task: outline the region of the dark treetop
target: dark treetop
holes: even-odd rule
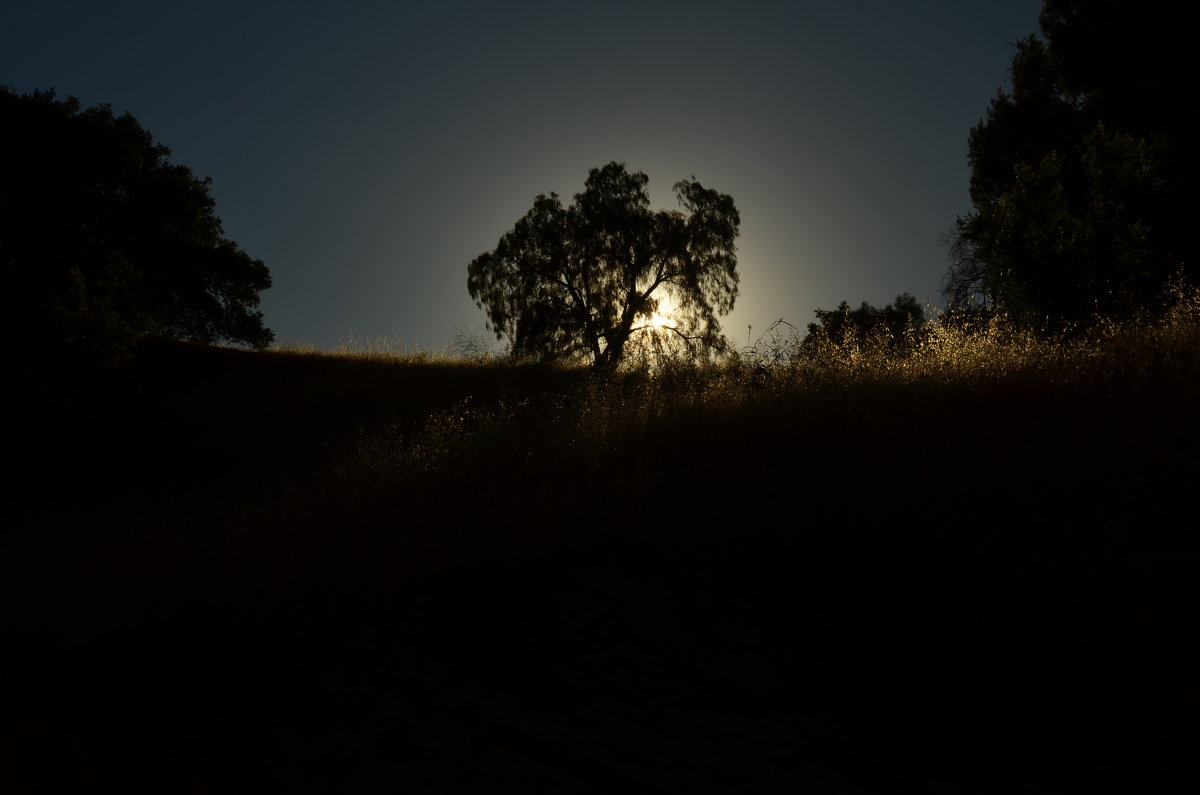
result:
[[[260,293],[272,284],[267,267],[224,237],[208,179],[197,178],[188,167],[170,163],[168,153],[128,112],[117,116],[107,104],[83,109],[77,99],[57,100],[53,91],[21,95],[0,87],[0,259],[10,291],[18,298],[9,309],[10,339],[18,335],[31,360],[96,364],[123,358],[138,338],[157,336],[209,343],[223,341],[263,348],[274,338],[257,309]]]
[[[969,137],[972,212],[958,219],[946,292],[952,308],[988,302],[1029,324],[1077,324],[1099,315],[1118,316],[1149,307],[1179,271],[1195,268],[1195,192],[1197,117],[1192,83],[1199,65],[1190,29],[1176,21],[1178,6],[1158,0],[1135,4],[1110,0],[1045,0],[1040,20],[1043,37],[1031,36],[1017,43],[1011,70],[1012,90],[999,92]]]

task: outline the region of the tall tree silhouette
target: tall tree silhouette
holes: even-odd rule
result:
[[[968,138],[973,211],[957,220],[945,289],[952,308],[992,302],[1024,322],[1085,322],[1095,314],[1120,315],[1147,306],[1182,267],[1195,266],[1196,242],[1190,228],[1194,214],[1196,104],[1188,82],[1196,72],[1197,57],[1185,25],[1171,22],[1178,14],[1175,5],[1158,0],[1135,4],[1111,0],[1045,0],[1039,20],[1042,34],[1017,42],[1011,69],[1012,91],[1000,91]]]
[[[129,112],[117,116],[107,103],[84,109],[76,98],[57,99],[54,90],[21,95],[0,87],[0,261],[12,296],[7,317],[9,340],[19,340],[29,362],[104,362],[124,357],[138,339],[151,335],[210,343],[223,341],[263,347],[274,338],[257,309],[260,293],[272,284],[267,267],[224,237],[207,178],[199,180],[188,167],[170,163],[168,148],[156,142]]]
[[[565,208],[556,194],[538,195],[532,208],[500,240],[497,248],[474,259],[467,268],[470,296],[488,314],[489,326],[499,339],[508,338],[513,355],[550,359],[580,359],[604,369],[619,365],[634,334],[669,333],[696,352],[712,351],[725,345],[717,317],[732,310],[738,291],[735,246],[740,220],[732,198],[687,179],[676,184],[673,189],[683,210],[651,211],[645,173],[627,171],[625,165],[615,162],[589,171],[584,190]],[[647,322],[658,311],[663,295],[671,299],[673,328],[651,329]]]

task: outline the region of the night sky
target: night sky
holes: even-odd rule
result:
[[[1014,40],[1036,32],[1040,0],[876,0],[556,2],[247,2],[9,2],[0,13],[0,81],[22,93],[43,88],[132,112],[178,162],[210,178],[226,235],[270,267],[275,285],[262,296],[266,320],[281,342],[332,348],[340,343],[384,341],[402,349],[440,350],[458,332],[481,333],[486,318],[466,293],[467,263],[495,244],[541,193],[556,192],[569,202],[590,169],[615,160],[648,174],[653,203],[673,207],[672,184],[687,177],[732,195],[743,219],[738,258],[742,294],[723,329],[740,346],[781,317],[801,327],[842,300],[883,305],[903,291],[936,304],[948,260],[942,238],[969,207],[966,137],[1006,78]]]

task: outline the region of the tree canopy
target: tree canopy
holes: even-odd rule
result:
[[[1194,206],[1196,116],[1190,83],[1198,61],[1186,25],[1172,23],[1177,7],[1162,0],[1131,4],[1117,0],[1045,0],[1039,20],[1042,34],[1017,42],[1010,72],[1011,91],[1000,91],[968,138],[973,211],[957,220],[945,288],[951,308],[991,303],[1025,323],[1081,323],[1096,315],[1120,316],[1147,306],[1182,268],[1194,266],[1196,241],[1190,230]]]
[[[11,294],[17,298],[9,306],[10,339],[20,339],[31,361],[102,362],[123,358],[139,338],[155,336],[209,343],[223,341],[263,348],[274,339],[257,308],[260,293],[272,284],[267,267],[224,237],[208,178],[198,179],[189,168],[169,162],[170,149],[156,142],[129,112],[117,116],[107,103],[84,109],[76,98],[57,99],[54,90],[21,95],[0,86],[0,259]]]
[[[803,344],[809,348],[828,343],[840,347],[880,343],[894,349],[909,347],[915,342],[927,323],[924,309],[911,294],[905,293],[897,296],[894,302],[880,309],[864,302],[856,309],[851,309],[847,302],[843,300],[835,310],[815,309],[816,320],[808,324]]]
[[[531,209],[500,240],[496,250],[480,255],[468,265],[468,288],[477,305],[487,313],[489,326],[499,339],[507,339],[513,355],[549,359],[578,359],[606,369],[618,366],[636,336],[666,335],[694,352],[705,353],[725,347],[718,318],[732,310],[738,291],[735,244],[741,222],[732,198],[687,179],[673,186],[682,210],[651,210],[646,175],[615,162],[590,170],[583,189],[565,208],[555,193],[537,196]],[[670,326],[652,326],[650,321],[666,299],[671,305]]]

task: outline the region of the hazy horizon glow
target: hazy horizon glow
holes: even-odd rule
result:
[[[1038,0],[911,2],[820,0],[792,2],[514,2],[349,2],[337,5],[214,2],[199,6],[17,1],[0,30],[0,81],[21,92],[48,89],[132,112],[179,163],[209,177],[226,234],[271,269],[275,286],[263,296],[266,320],[280,341],[332,347],[350,338],[384,338],[436,350],[460,331],[482,330],[486,318],[466,294],[466,263],[495,244],[541,193],[556,192],[566,200],[582,189],[588,169],[616,160],[648,175],[654,205],[673,209],[672,184],[688,177],[733,196],[742,218],[739,252],[740,296],[723,329],[739,346],[780,318],[802,327],[816,308],[865,301],[881,306],[902,292],[936,303],[948,260],[939,240],[969,208],[966,137],[1006,78],[1014,40],[1037,31]]]

